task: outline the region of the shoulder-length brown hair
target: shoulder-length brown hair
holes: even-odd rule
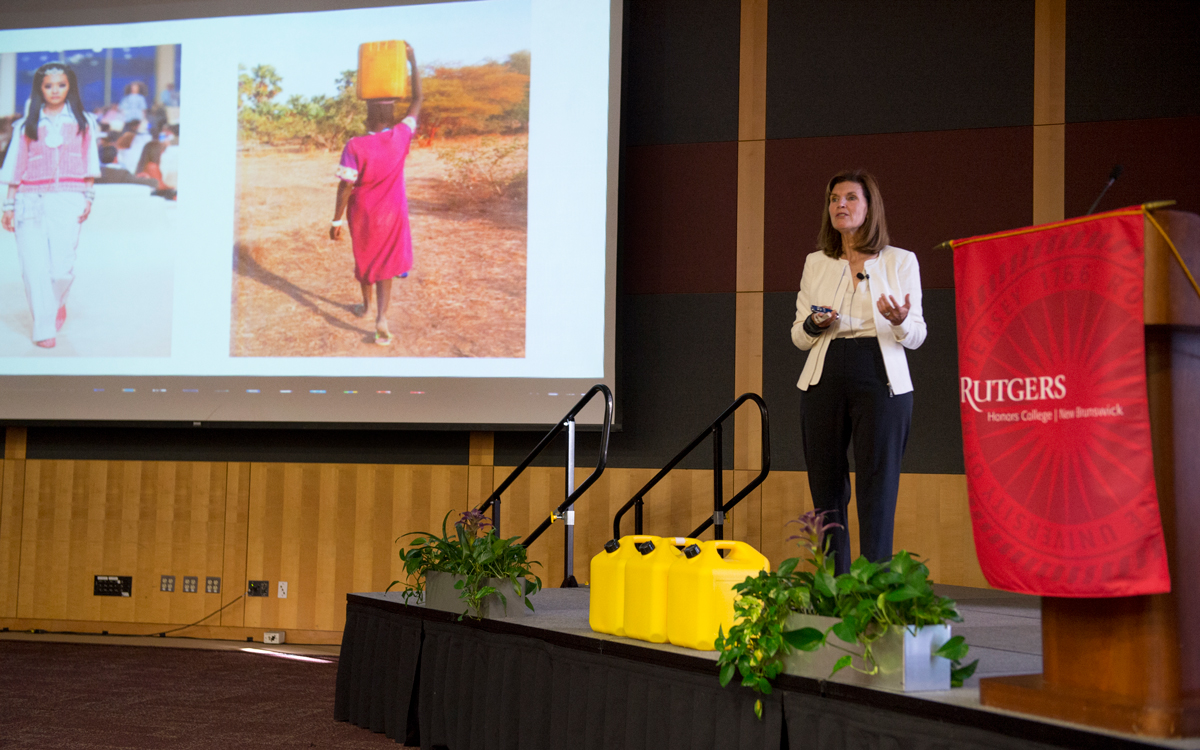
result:
[[[135,175],[145,172],[148,164],[152,163],[160,165],[161,156],[166,147],[160,141],[149,141],[144,147],[135,171]]]
[[[876,180],[870,173],[863,170],[846,170],[835,175],[827,184],[817,248],[832,258],[840,258],[844,253],[841,234],[832,227],[828,209],[831,193],[838,184],[851,181],[862,186],[867,202],[867,213],[862,225],[856,233],[855,242],[858,251],[868,253],[877,253],[890,243],[890,239],[886,224],[883,200]]]

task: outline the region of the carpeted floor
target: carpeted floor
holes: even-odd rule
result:
[[[399,747],[384,736],[332,720],[337,662],[312,663],[243,652],[35,642],[0,641],[0,745],[4,750],[70,748],[340,748]]]

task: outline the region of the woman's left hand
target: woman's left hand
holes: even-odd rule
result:
[[[904,303],[901,307],[892,295],[882,295],[877,302],[877,307],[884,318],[888,320],[891,325],[896,326],[901,325],[907,317],[909,311],[911,307],[910,295],[906,294]]]
[[[78,220],[81,224],[86,221],[90,214],[92,206],[92,201],[88,200],[82,213]]]

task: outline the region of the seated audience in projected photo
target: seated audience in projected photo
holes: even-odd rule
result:
[[[376,309],[374,342],[380,345],[390,345],[393,340],[387,320],[393,278],[406,278],[414,262],[404,170],[422,102],[421,77],[412,46],[405,42],[405,51],[412,70],[412,96],[404,117],[397,122],[395,117],[396,99],[372,99],[367,102],[367,134],[349,139],[344,149],[336,173],[339,179],[334,217],[329,231],[331,240],[340,240],[348,215],[356,276],[361,287],[362,303],[354,308],[354,315],[361,317],[369,312],[374,288]]]
[[[102,175],[97,143],[98,124],[93,116],[84,110],[74,71],[67,65],[58,62],[44,64],[36,70],[25,117],[15,123],[13,137],[0,170],[0,183],[8,185],[2,213],[2,229],[15,234],[27,300],[33,320],[31,338],[38,347],[53,348],[67,318],[67,297],[74,279],[74,266],[82,224],[89,218],[95,193],[93,182]]]

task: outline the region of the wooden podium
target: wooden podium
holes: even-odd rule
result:
[[[1171,573],[1171,594],[1103,599],[1042,598],[1043,674],[980,679],[980,701],[985,705],[1116,730],[1163,737],[1200,735],[1200,300],[1158,230],[1146,218],[1145,327],[1147,378],[1156,484]],[[1152,215],[1171,237],[1193,274],[1200,273],[1200,215],[1176,211],[1157,211]]]

